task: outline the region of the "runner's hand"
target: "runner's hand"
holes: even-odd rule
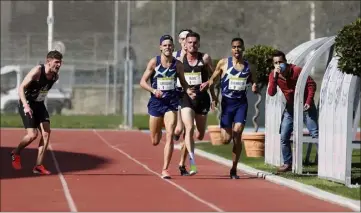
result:
[[[193,89],[189,88],[188,88],[186,92],[187,92],[188,96],[192,99],[195,99],[196,95],[196,94]]]
[[[163,94],[162,91],[154,89],[152,93],[154,94],[156,98],[161,98]]]
[[[29,105],[25,105],[24,108],[24,112],[25,114],[29,114],[30,118],[32,118],[33,112]]]
[[[258,91],[258,87],[256,83],[255,82],[252,86],[252,92],[256,93]]]
[[[216,111],[214,110],[216,109],[218,104],[218,100],[214,99],[213,98],[211,105],[211,106],[212,111]]]
[[[200,91],[207,90],[209,85],[209,82],[208,81],[203,83],[200,85]]]

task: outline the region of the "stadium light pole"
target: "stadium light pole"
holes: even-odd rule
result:
[[[131,33],[131,1],[129,0],[127,2],[127,28],[126,33],[127,31],[126,38],[126,49],[125,78],[125,82],[127,82],[123,85],[127,85],[126,96],[126,105],[127,103],[126,112],[127,117],[125,120],[125,124],[127,128],[132,128],[133,126],[133,74],[133,61],[130,60],[130,53]]]
[[[173,39],[175,39],[176,23],[176,1],[174,0],[172,2],[172,35]]]
[[[53,2],[54,1],[50,0],[48,2],[48,15],[47,19],[48,29],[48,51],[50,51],[52,50],[53,40],[53,33],[54,25],[53,27],[54,22],[53,9]]]
[[[48,0],[48,15],[47,19],[48,31],[48,52],[52,50],[53,48],[53,36],[54,24],[53,7],[53,0]],[[48,98],[46,96],[44,103],[45,101],[45,105],[47,108],[47,100]]]
[[[117,91],[117,80],[118,62],[118,18],[119,12],[118,1],[116,0],[114,2],[114,37],[113,58],[113,93],[114,109],[114,113],[116,113],[117,99],[116,93]]]

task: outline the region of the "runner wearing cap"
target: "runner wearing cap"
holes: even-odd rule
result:
[[[160,38],[160,48],[161,54],[153,58],[148,62],[147,67],[140,81],[140,86],[151,93],[151,96],[148,103],[149,124],[151,140],[154,146],[158,145],[162,136],[162,128],[164,123],[166,131],[166,143],[164,149],[164,161],[162,173],[162,178],[170,179],[170,175],[168,171],[169,164],[172,156],[174,146],[173,141],[173,137],[175,126],[177,121],[177,117],[176,113],[179,105],[179,97],[176,90],[176,82],[178,76],[183,89],[191,99],[195,99],[195,94],[192,89],[190,89],[184,77],[184,68],[182,63],[172,56],[172,52],[174,49],[173,39],[170,35],[165,35]],[[148,80],[150,80],[150,85],[148,84]]]

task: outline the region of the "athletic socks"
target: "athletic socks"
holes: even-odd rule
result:
[[[189,155],[190,163],[191,165],[195,165],[195,163],[194,154],[190,152],[189,151]]]
[[[197,173],[197,169],[195,164],[194,153],[189,153],[190,159],[189,157],[190,161],[190,170],[189,174],[192,175],[196,174]]]

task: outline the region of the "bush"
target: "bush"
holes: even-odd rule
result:
[[[268,84],[268,80],[269,74],[271,70],[272,64],[272,59],[271,57],[275,49],[272,47],[264,45],[254,45],[253,47],[246,49],[245,53],[244,58],[250,63],[253,80],[256,84],[257,83],[260,90],[265,86]]]
[[[345,73],[355,75],[361,77],[361,18],[357,18],[355,22],[345,26],[340,30],[335,39],[335,47],[336,55],[340,57],[338,63],[338,67],[340,71]]]

